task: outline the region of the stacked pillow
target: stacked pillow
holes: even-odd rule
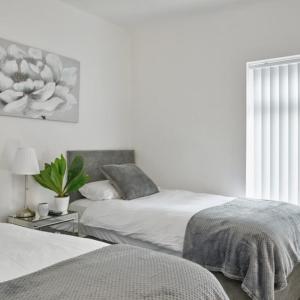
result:
[[[115,165],[105,165],[101,167],[101,169],[106,178],[109,179],[112,184],[116,189],[122,198],[126,200],[130,200],[151,195],[159,192],[158,188],[152,180],[139,168],[134,164],[125,164],[119,165],[113,164]]]
[[[125,200],[130,200],[151,195],[159,192],[159,190],[155,183],[139,168],[134,164],[122,164],[120,165],[114,164],[110,165],[105,165],[101,167],[101,171],[108,180],[98,181],[89,183],[84,186],[79,190],[82,195],[88,199],[97,201],[100,200],[120,199],[121,198]]]

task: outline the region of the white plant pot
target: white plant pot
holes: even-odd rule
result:
[[[67,197],[55,197],[55,201],[56,209],[57,212],[67,213],[69,204],[70,197],[69,196]]]

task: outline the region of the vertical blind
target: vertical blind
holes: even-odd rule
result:
[[[300,204],[299,193],[299,152],[300,148],[299,139],[299,119],[300,77],[300,57],[293,57],[267,61],[247,64],[247,157],[246,191],[247,197],[277,200],[296,204]]]

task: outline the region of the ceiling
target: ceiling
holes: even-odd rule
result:
[[[251,3],[256,0],[60,0],[89,13],[94,14],[98,16],[120,25],[138,24],[138,23],[156,18],[184,14],[191,12],[200,11],[211,9],[216,9],[230,5],[236,4]]]

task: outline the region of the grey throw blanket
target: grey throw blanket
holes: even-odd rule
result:
[[[237,199],[225,204],[203,210],[192,217],[187,227],[184,246],[183,256],[192,261],[196,262],[212,271],[219,271],[229,278],[242,281],[242,289],[253,299],[274,300],[274,289],[279,290],[287,287],[287,278],[300,259],[300,207],[281,202],[258,200]]]
[[[11,300],[66,300],[135,300],[146,299],[179,300],[183,299],[190,300],[229,300],[219,283],[209,271],[191,262],[178,258],[141,248],[128,246],[114,245],[65,261],[29,275],[0,284],[0,299]]]

